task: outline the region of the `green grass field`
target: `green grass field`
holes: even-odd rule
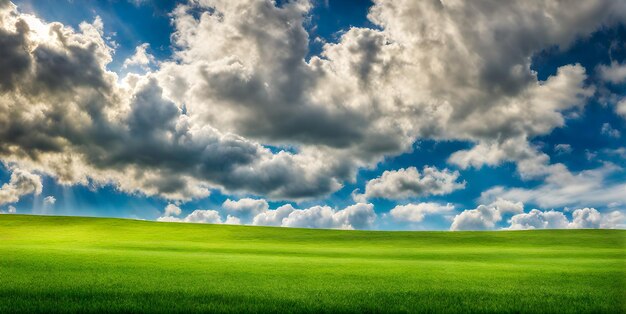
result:
[[[197,312],[447,312],[595,312],[618,313],[626,311],[626,231],[607,230],[518,231],[514,232],[376,232],[293,229],[256,227],[162,223],[112,219],[0,215],[0,312]]]

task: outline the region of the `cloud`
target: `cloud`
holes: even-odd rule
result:
[[[570,154],[573,150],[570,144],[557,144],[556,146],[555,144],[554,150],[556,153],[560,155],[565,154]]]
[[[126,59],[123,64],[123,68],[128,68],[134,66],[138,66],[145,70],[149,69],[149,66],[156,63],[155,57],[151,54],[147,52],[149,45],[148,43],[144,43],[138,46],[137,45],[134,55]]]
[[[626,229],[626,215],[623,211],[615,210],[603,215],[601,223],[600,228],[615,229]]]
[[[572,173],[563,167],[554,166],[550,168],[550,174],[543,183],[533,188],[524,188],[494,187],[482,193],[480,198],[482,202],[489,202],[497,197],[526,203],[532,203],[544,208],[550,208],[566,206],[603,206],[610,203],[619,202],[626,203],[626,183],[615,182],[606,178],[611,175],[622,172],[624,169],[609,163],[599,168]]]
[[[598,71],[601,78],[605,81],[610,82],[615,84],[619,84],[625,82],[626,82],[626,64],[621,64],[616,62],[612,62],[609,66],[605,65],[601,65],[598,67]]]
[[[2,46],[3,55],[11,56],[11,62],[0,64],[2,76],[0,99],[0,158],[28,169],[34,169],[55,177],[62,184],[115,185],[120,191],[141,193],[176,200],[187,200],[209,196],[211,189],[224,189],[230,192],[250,192],[274,198],[302,199],[335,191],[342,185],[338,173],[346,173],[344,160],[321,161],[322,152],[313,149],[310,154],[274,153],[259,143],[229,132],[218,130],[195,117],[181,113],[182,103],[175,103],[163,96],[163,89],[152,75],[129,75],[119,85],[117,75],[105,69],[111,59],[112,50],[102,38],[102,24],[100,20],[81,24],[78,31],[58,23],[46,23],[33,16],[22,14],[10,5],[0,10],[0,39],[8,42]]]
[[[264,226],[273,226],[307,228],[354,229],[369,229],[373,227],[377,217],[372,204],[357,203],[340,210],[336,210],[327,206],[315,206],[303,209],[297,209],[289,204],[270,210],[266,200],[244,198],[237,201],[227,200],[222,205],[223,211],[211,210],[196,210],[184,218],[175,217],[167,212],[156,221],[169,222],[207,223],[216,224],[248,224]],[[226,219],[222,220],[222,214],[227,214]]]
[[[608,123],[604,123],[602,126],[601,131],[602,134],[614,138],[619,138],[621,137],[621,133],[619,130],[615,129]]]
[[[156,65],[151,73],[122,77],[107,70],[114,52],[104,39],[101,18],[73,29],[60,23],[48,23],[32,15],[22,14],[10,3],[0,8],[0,119],[0,160],[55,177],[60,184],[113,185],[121,191],[184,201],[207,197],[212,191],[259,196],[272,200],[302,200],[322,197],[341,189],[345,181],[353,181],[359,169],[374,166],[387,157],[410,151],[416,139],[455,140],[474,142],[473,148],[452,154],[450,163],[465,168],[515,161],[523,178],[545,176],[558,168],[528,142],[566,124],[563,113],[580,110],[595,90],[586,83],[586,70],[578,64],[566,65],[542,82],[529,66],[534,53],[556,46],[563,48],[603,26],[626,20],[626,3],[616,0],[592,0],[576,7],[559,1],[527,2],[484,1],[480,3],[423,1],[376,1],[368,12],[373,28],[350,28],[336,42],[324,44],[321,55],[309,56],[308,16],[313,5],[309,2],[239,1],[202,0],[181,4],[172,12],[174,57]],[[320,209],[310,210],[325,218],[334,210]],[[294,148],[276,153],[267,146]],[[407,196],[420,194],[412,188],[405,191]]]
[[[618,102],[615,109],[617,114],[618,114],[624,118],[626,118],[626,99],[622,99],[622,100]]]
[[[228,215],[226,219],[223,223],[223,224],[234,225],[238,225],[242,224],[242,222],[240,218],[234,216]]]
[[[409,199],[434,195],[444,195],[465,187],[465,182],[457,182],[460,175],[458,171],[452,171],[445,169],[441,171],[434,167],[424,167],[422,174],[414,167],[410,167],[405,169],[386,171],[378,178],[369,181],[366,185],[364,194],[360,195],[355,195],[356,199],[366,199],[377,198],[392,199],[396,200]]]
[[[402,222],[421,222],[426,215],[439,215],[447,213],[454,211],[454,206],[450,204],[445,205],[434,203],[428,202],[430,203],[423,203],[402,205],[398,205],[393,208],[390,212],[391,218],[392,216],[394,220]]]
[[[221,219],[219,213],[214,210],[195,210],[190,214],[186,217],[184,219],[185,222],[198,223],[210,223],[217,224],[221,223]]]
[[[510,225],[508,229],[514,230],[533,229],[559,229],[568,227],[569,222],[565,215],[561,212],[551,210],[544,212],[537,209],[533,209],[528,213],[524,213],[513,216],[509,221]]]
[[[282,226],[283,220],[289,216],[293,212],[296,210],[292,205],[288,204],[276,208],[275,210],[267,210],[261,213],[254,217],[252,224],[254,225],[273,226]]]
[[[494,207],[502,214],[513,214],[522,213],[524,210],[524,204],[521,202],[514,202],[506,199],[498,198],[488,206]]]
[[[53,196],[46,196],[43,200],[44,207],[45,206],[51,206],[55,204],[56,202],[56,198]]]
[[[266,211],[269,209],[269,205],[266,200],[260,199],[256,199],[244,198],[237,201],[235,201],[228,199],[222,204],[222,206],[228,214],[238,217],[246,221],[251,221],[256,216],[261,213]]]
[[[10,205],[8,207],[7,205],[6,212],[0,209],[0,214],[15,214],[17,211],[15,207]]]
[[[524,209],[524,205],[520,202],[515,203],[505,199],[498,199],[488,205],[480,205],[474,209],[466,210],[455,216],[451,225],[450,230],[454,231],[467,230],[488,230],[494,228],[496,224],[502,220],[502,216],[511,213],[521,213]]]
[[[164,211],[164,215],[167,216],[179,216],[182,212],[181,208],[173,204],[169,204],[165,207]]]
[[[536,229],[571,229],[608,228],[606,229],[618,228],[622,229],[626,228],[626,216],[620,211],[613,211],[607,214],[602,214],[594,208],[575,209],[572,213],[572,221],[569,221],[567,217],[561,212],[555,211],[542,211],[537,209],[533,209],[528,213],[519,214],[512,217],[509,221],[510,225],[507,229],[515,230]]]
[[[369,229],[373,224],[377,216],[375,212],[372,204],[357,203],[357,204],[349,206],[344,209],[337,211],[327,206],[316,206],[305,209],[292,211],[287,217],[282,220],[282,226],[287,227],[310,228],[354,229]]]
[[[451,225],[450,230],[454,231],[465,230],[481,230],[492,229],[495,225],[495,223],[501,220],[501,216],[498,210],[494,207],[479,205],[476,209],[466,210],[461,213],[456,215]]]
[[[197,223],[221,224],[222,220],[218,211],[212,210],[195,210],[187,216],[181,219],[176,217],[170,216],[164,216],[157,218],[157,221],[164,222],[174,222]]]
[[[571,223],[570,223],[568,227],[577,229],[582,228],[599,228],[601,221],[601,214],[594,208],[585,208],[581,209],[577,209],[573,211],[572,215],[573,219]]]
[[[327,206],[315,206],[304,209],[297,209],[288,204],[279,207],[273,210],[266,210],[258,214],[253,220],[253,225],[278,226],[287,227],[310,228],[352,229],[367,229],[372,228],[377,216],[375,212],[372,204],[357,203],[340,210],[336,210]]]
[[[41,194],[43,186],[42,185],[41,177],[28,171],[13,167],[11,176],[8,183],[3,184],[0,188],[0,205],[18,202],[21,197],[25,195],[32,194],[38,195]]]

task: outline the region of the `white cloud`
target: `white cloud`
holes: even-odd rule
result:
[[[50,214],[52,211],[56,202],[56,198],[53,196],[47,196],[43,198],[43,199],[41,208],[38,208],[35,212],[39,214]]]
[[[20,198],[25,195],[32,194],[38,195],[41,194],[43,186],[42,185],[41,177],[28,171],[18,168],[14,168],[8,183],[3,184],[0,188],[0,205],[18,202]]]
[[[502,214],[513,214],[522,213],[524,210],[524,204],[521,202],[514,202],[506,199],[498,198],[488,206],[494,207]]]
[[[427,203],[423,203],[402,205],[398,205],[393,208],[390,213],[394,220],[402,222],[421,222],[426,215],[439,215],[449,213],[454,211],[454,206],[450,204],[445,205],[436,203],[429,202]]]
[[[604,123],[602,126],[601,131],[602,134],[614,138],[619,138],[621,137],[621,133],[619,130],[615,129],[608,123]]]
[[[599,228],[602,219],[600,213],[594,208],[585,208],[581,209],[577,209],[573,211],[572,215],[573,219],[571,223],[570,223],[568,227],[577,229],[582,228]]]
[[[573,150],[570,144],[557,144],[556,146],[555,144],[554,151],[558,154],[570,154]]]
[[[213,210],[196,210],[187,216],[181,218],[165,214],[156,221],[169,222],[179,222],[225,224],[248,224],[249,222],[253,225],[310,228],[353,229],[368,229],[373,227],[377,217],[372,204],[357,203],[340,210],[336,210],[327,206],[315,206],[303,209],[296,209],[291,205],[287,204],[274,209],[269,209],[266,200],[250,199],[243,198],[237,201],[228,200],[222,204],[223,210],[227,215],[224,221],[219,211]],[[251,220],[249,216],[255,214]]]
[[[6,212],[5,211],[0,209],[0,214],[15,214],[17,211],[15,207],[10,205],[8,207],[7,205]]]
[[[622,99],[622,100],[618,102],[615,109],[617,114],[618,114],[624,118],[626,118],[626,99]]]
[[[218,224],[222,222],[220,216],[218,212],[214,210],[195,210],[186,217],[184,219],[185,222],[200,223],[209,223]]]
[[[357,203],[357,204],[349,206],[344,209],[337,211],[327,206],[316,206],[305,209],[292,211],[282,222],[282,226],[287,227],[310,228],[356,229],[366,229],[371,227],[375,221],[376,217],[372,204]]]
[[[514,230],[535,229],[555,229],[568,228],[569,222],[565,215],[561,212],[555,211],[548,211],[544,212],[533,208],[529,213],[524,213],[513,216],[509,221],[510,225],[508,229]]]
[[[403,169],[386,171],[378,178],[369,181],[366,185],[364,194],[360,195],[355,195],[355,199],[364,200],[374,198],[381,198],[398,200],[415,198],[433,195],[444,195],[465,187],[465,182],[457,182],[460,175],[458,171],[452,171],[445,169],[441,171],[434,167],[424,167],[422,174],[414,167]]]
[[[600,76],[603,80],[616,84],[626,82],[626,64],[621,64],[616,62],[612,62],[610,66],[603,65],[599,65],[598,69]]]
[[[144,43],[138,46],[137,45],[134,55],[125,60],[123,64],[123,68],[128,68],[134,66],[138,66],[145,70],[149,69],[149,66],[156,63],[155,57],[151,54],[147,52],[149,45],[148,43]]]
[[[485,230],[494,228],[496,222],[501,221],[501,216],[497,209],[493,207],[483,205],[479,205],[476,209],[466,210],[455,216],[450,228],[451,231],[470,230]]]
[[[43,200],[44,207],[45,206],[53,206],[56,202],[56,198],[53,196],[46,196]]]
[[[165,207],[164,211],[164,215],[167,216],[179,216],[182,212],[181,208],[177,206],[174,204],[169,204]]]
[[[596,169],[582,171],[577,173],[572,173],[563,167],[550,167],[550,175],[546,178],[545,182],[534,188],[516,188],[494,187],[482,193],[481,202],[489,202],[498,197],[510,200],[536,204],[543,208],[550,208],[568,206],[603,206],[607,204],[617,202],[626,203],[626,183],[607,181],[607,177],[613,174],[623,172],[622,168],[612,164],[605,164],[604,166]]]
[[[238,225],[242,224],[240,218],[234,216],[228,215],[226,219],[223,223],[225,224],[232,225]]]
[[[261,213],[254,217],[252,224],[254,225],[275,226],[280,226],[283,224],[283,220],[289,216],[293,212],[296,210],[292,205],[288,204],[281,206],[274,210],[267,210]]]
[[[374,211],[374,206],[371,204],[358,203],[340,210],[336,210],[327,206],[315,206],[304,209],[296,209],[290,205],[284,205],[274,210],[266,210],[253,218],[253,225],[277,226],[307,228],[357,229],[368,229],[372,227],[376,220],[377,215]]]
[[[615,210],[603,215],[601,223],[600,228],[615,229],[626,229],[626,215],[623,211]]]
[[[212,210],[195,210],[187,216],[181,219],[176,217],[170,216],[165,216],[157,218],[157,221],[166,222],[176,222],[197,223],[220,224],[223,222],[218,211]],[[232,218],[228,222],[231,223],[234,221]]]
[[[256,216],[261,213],[269,209],[269,205],[266,200],[262,199],[256,199],[245,198],[235,201],[227,199],[222,205],[226,212],[234,216],[240,217],[246,221],[251,220]]]
[[[465,230],[484,230],[493,229],[497,223],[501,221],[503,215],[514,213],[519,213],[523,212],[524,205],[520,202],[516,203],[505,199],[498,199],[488,205],[480,205],[475,209],[466,210],[455,216],[451,225],[450,230],[454,231]]]
[[[537,209],[533,209],[528,213],[519,214],[512,217],[509,221],[510,225],[507,229],[515,230],[536,229],[579,229],[583,228],[587,229],[592,228],[626,228],[626,216],[620,211],[613,211],[606,214],[602,214],[594,208],[583,208],[581,209],[575,209],[572,213],[572,221],[569,221],[567,217],[561,212],[552,210],[550,211],[542,211]]]

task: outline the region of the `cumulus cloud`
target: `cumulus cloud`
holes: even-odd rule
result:
[[[614,210],[608,213],[607,213],[602,216],[602,220],[599,228],[616,229],[626,229],[626,214],[622,211]]]
[[[364,195],[357,194],[354,198],[363,200],[374,198],[379,198],[399,200],[435,195],[444,195],[465,187],[465,182],[457,182],[460,175],[458,171],[452,171],[445,169],[441,171],[434,167],[424,167],[422,174],[414,167],[410,167],[405,169],[386,171],[378,178],[369,181],[366,185]]]
[[[41,194],[43,186],[42,185],[41,177],[28,171],[18,168],[14,168],[8,183],[3,184],[0,188],[0,205],[18,202],[21,196],[32,194],[38,195]]]
[[[626,82],[626,64],[621,64],[617,62],[613,62],[609,65],[601,65],[598,67],[598,71],[601,78],[606,81],[616,84]]]
[[[277,226],[287,227],[310,228],[352,229],[368,229],[373,227],[377,217],[372,204],[358,203],[340,210],[336,210],[328,206],[315,206],[303,209],[297,209],[290,205],[284,205],[272,210],[266,210],[253,218],[253,225]]]
[[[455,216],[451,225],[450,230],[454,231],[465,230],[486,230],[493,229],[497,223],[501,221],[503,215],[513,213],[521,213],[524,209],[523,203],[519,202],[514,202],[504,199],[499,199],[488,205],[479,205],[478,208],[466,210]]]
[[[575,209],[572,213],[572,218],[571,222],[562,212],[552,210],[548,211],[542,211],[537,209],[533,209],[528,213],[519,214],[512,217],[509,221],[510,225],[507,229],[515,230],[536,229],[579,229],[604,228],[611,229],[618,228],[622,229],[626,228],[626,216],[620,211],[613,211],[609,213],[603,214],[594,208],[583,208],[581,209]]]
[[[222,206],[228,214],[238,217],[246,221],[250,221],[256,217],[259,214],[268,210],[269,209],[269,205],[266,200],[262,199],[256,199],[244,198],[239,200],[235,201],[228,199],[222,204]]]
[[[185,222],[200,223],[221,223],[221,219],[219,213],[214,210],[195,210],[186,217],[184,219]]]
[[[221,224],[222,220],[218,211],[212,210],[195,210],[188,215],[187,217],[181,218],[170,216],[164,216],[157,218],[157,221],[166,222],[174,222],[197,223]]]
[[[242,222],[240,218],[234,216],[228,215],[226,219],[223,223],[223,224],[234,225],[238,225],[242,224]]]
[[[568,228],[569,222],[565,215],[561,212],[550,210],[552,211],[541,211],[537,209],[533,209],[528,213],[524,213],[513,216],[509,221],[511,226],[507,229],[515,230],[532,229],[555,229]]]
[[[138,46],[137,45],[135,52],[132,56],[125,60],[123,64],[123,68],[128,68],[134,66],[138,66],[145,70],[150,68],[148,67],[156,63],[155,57],[151,54],[147,52],[149,45],[148,43],[144,43]]]
[[[177,206],[174,204],[169,204],[165,207],[164,211],[164,215],[167,216],[179,216],[182,212],[181,208]]]
[[[167,211],[162,217],[157,218],[157,221],[166,222],[178,222],[224,224],[249,224],[263,226],[273,226],[307,228],[350,229],[369,229],[373,227],[377,217],[372,204],[357,203],[340,210],[334,209],[328,206],[314,206],[298,210],[289,204],[283,205],[275,209],[269,209],[267,200],[243,198],[237,201],[227,200],[222,205],[222,211],[212,210],[196,210],[187,216],[180,218],[174,215],[181,215],[174,210]],[[221,218],[226,214],[226,219]]]
[[[254,225],[273,226],[282,226],[283,220],[289,216],[293,212],[296,210],[292,205],[288,204],[276,208],[275,210],[267,210],[261,213],[254,217],[252,224]]]
[[[498,210],[494,207],[483,205],[479,205],[476,209],[466,210],[461,213],[456,215],[451,225],[450,230],[454,231],[465,230],[482,230],[491,229],[496,225],[494,224],[502,219]]]
[[[289,214],[286,218],[284,218],[281,225],[285,227],[312,228],[354,229],[366,229],[372,226],[377,216],[375,212],[372,204],[358,203],[337,211],[327,206],[316,206],[300,210],[295,210]]]
[[[569,224],[569,228],[599,228],[601,221],[601,214],[594,208],[585,208],[581,209],[577,209],[573,211],[572,215],[573,219],[571,223]]]
[[[420,222],[424,219],[426,215],[439,215],[449,213],[454,211],[454,206],[450,204],[443,205],[437,203],[427,202],[429,203],[424,203],[401,205],[395,206],[390,212],[391,217],[396,221],[405,222]]]
[[[101,19],[72,28],[21,13],[10,2],[0,7],[0,160],[53,176],[62,184],[111,184],[125,192],[138,192],[174,200],[203,198],[216,188],[227,194],[252,194],[272,199],[300,200],[319,197],[339,190],[344,182],[354,180],[359,168],[375,166],[386,157],[409,151],[417,139],[472,141],[474,147],[451,155],[449,162],[464,168],[514,161],[524,178],[553,172],[549,159],[530,145],[529,140],[565,125],[563,113],[580,110],[595,90],[586,83],[586,70],[578,64],[565,65],[543,82],[530,67],[533,54],[556,45],[563,48],[603,26],[626,20],[626,3],[616,0],[591,0],[576,6],[556,0],[538,2],[485,0],[479,3],[426,1],[375,1],[368,16],[375,28],[350,28],[336,42],[324,44],[321,55],[309,56],[309,35],[305,27],[313,4],[306,0],[293,2],[200,0],[181,4],[172,12],[174,57],[158,64],[151,73],[129,75],[122,79],[106,69],[114,52],[104,39]],[[336,211],[321,207],[310,212],[312,218],[368,212],[360,207]],[[128,64],[151,63],[142,45]],[[314,225],[352,225],[338,217]],[[456,181],[444,181],[434,190],[444,194]],[[409,196],[420,194],[412,180],[409,188],[398,191]],[[294,218],[308,214],[295,210],[286,221],[304,225]],[[266,145],[294,147],[289,151],[271,151]]]

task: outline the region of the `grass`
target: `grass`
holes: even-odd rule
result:
[[[115,219],[0,215],[0,313],[19,312],[210,312],[475,312],[617,313],[626,311],[626,230],[556,230],[501,232],[382,232],[318,230],[234,226],[161,223]]]

